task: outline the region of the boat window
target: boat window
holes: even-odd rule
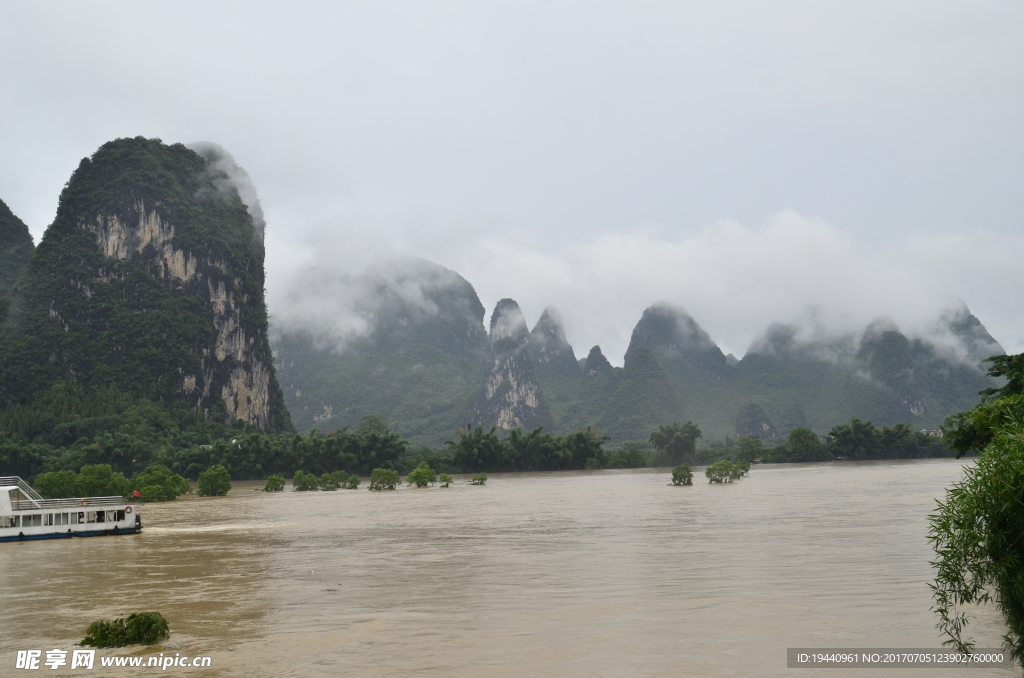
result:
[[[13,528],[20,527],[20,516],[4,516],[0,518],[0,528]]]
[[[69,524],[69,513],[62,513],[58,514],[59,520],[57,524],[64,525]]]
[[[116,520],[119,521],[124,521],[125,519],[125,511],[123,510],[118,510],[116,513]]]
[[[115,522],[117,518],[117,511],[106,511],[106,522]]]
[[[70,520],[71,520],[70,524],[77,524],[80,522],[84,522],[84,513],[79,512],[77,513],[70,513]]]
[[[47,526],[52,526],[54,523],[54,514],[50,513],[44,515],[44,519],[43,524]]]
[[[86,517],[86,523],[93,523],[97,522],[96,511],[85,511]]]
[[[42,514],[32,514],[23,516],[22,521],[22,526],[27,527],[42,526]]]

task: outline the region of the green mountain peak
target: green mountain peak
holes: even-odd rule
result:
[[[230,422],[239,419],[265,430],[290,429],[267,338],[262,233],[255,230],[251,215],[223,167],[180,144],[166,145],[159,140],[140,137],[106,142],[92,157],[83,159],[61,193],[56,216],[32,256],[11,299],[3,334],[4,350],[0,394],[15,402],[63,381],[88,389],[113,388],[158,402],[186,401],[207,417]],[[233,161],[221,154],[222,164]]]
[[[24,269],[34,249],[33,240],[26,224],[17,217],[1,199],[0,202],[0,299],[6,296]],[[0,318],[4,315],[0,311]]]

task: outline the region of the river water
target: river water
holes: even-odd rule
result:
[[[211,656],[212,668],[169,668],[165,673],[210,676],[811,676],[818,670],[786,668],[786,647],[939,647],[929,588],[932,553],[926,538],[928,515],[947,487],[962,476],[961,461],[930,460],[754,466],[749,476],[732,485],[710,486],[699,472],[692,487],[672,487],[667,469],[492,475],[485,487],[471,486],[462,477],[450,488],[264,494],[255,483],[236,483],[228,498],[186,498],[142,508],[145,531],[133,536],[0,544],[0,676],[32,674],[14,669],[18,649],[72,649],[92,620],[154,609],[168,618],[173,634],[162,646],[99,651],[97,656],[158,653]],[[983,609],[973,631],[980,647],[997,647],[1002,630],[995,610]],[[904,672],[881,669],[833,669],[827,676],[878,676]],[[68,675],[153,675],[154,669],[110,669],[104,674],[98,669]],[[982,677],[1015,675],[1005,668],[965,671]],[[927,676],[963,676],[964,669],[927,669]]]

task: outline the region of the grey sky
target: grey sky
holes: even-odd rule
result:
[[[560,308],[577,353],[598,342],[618,364],[632,326],[646,305],[661,298],[685,307],[725,349],[740,354],[768,323],[806,317],[814,307],[832,323],[854,325],[885,313],[906,329],[926,331],[930,319],[953,299],[963,299],[1009,352],[1024,350],[1022,223],[1024,208],[1024,5],[1018,2],[556,3],[5,3],[0,8],[0,195],[39,237],[53,216],[59,191],[80,159],[111,138],[141,134],[175,142],[213,141],[225,147],[253,178],[268,221],[268,288],[273,315],[296,269],[315,261],[358,271],[376,259],[396,254],[424,256],[459,271],[475,285],[488,310],[502,296],[517,298],[532,325],[548,303]]]

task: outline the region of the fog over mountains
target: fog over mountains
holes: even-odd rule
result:
[[[809,426],[820,433],[855,416],[881,425],[905,421],[916,428],[935,428],[946,415],[974,406],[979,390],[990,385],[980,361],[1003,350],[964,305],[948,309],[923,336],[908,336],[892,321],[883,317],[857,331],[836,331],[816,321],[768,326],[741,359],[723,353],[714,340],[684,308],[657,302],[641,312],[620,367],[614,367],[598,346],[573,350],[558,310],[548,307],[531,329],[515,300],[501,299],[488,317],[471,283],[454,271],[421,259],[395,259],[356,276],[325,267],[311,269],[294,282],[281,312],[272,319],[272,339],[285,400],[298,429],[352,427],[365,414],[382,414],[395,429],[418,443],[439,444],[466,423],[507,428],[543,426],[559,433],[595,425],[619,442],[645,439],[654,427],[674,421],[696,420],[707,439],[739,434],[780,437],[796,426]]]

